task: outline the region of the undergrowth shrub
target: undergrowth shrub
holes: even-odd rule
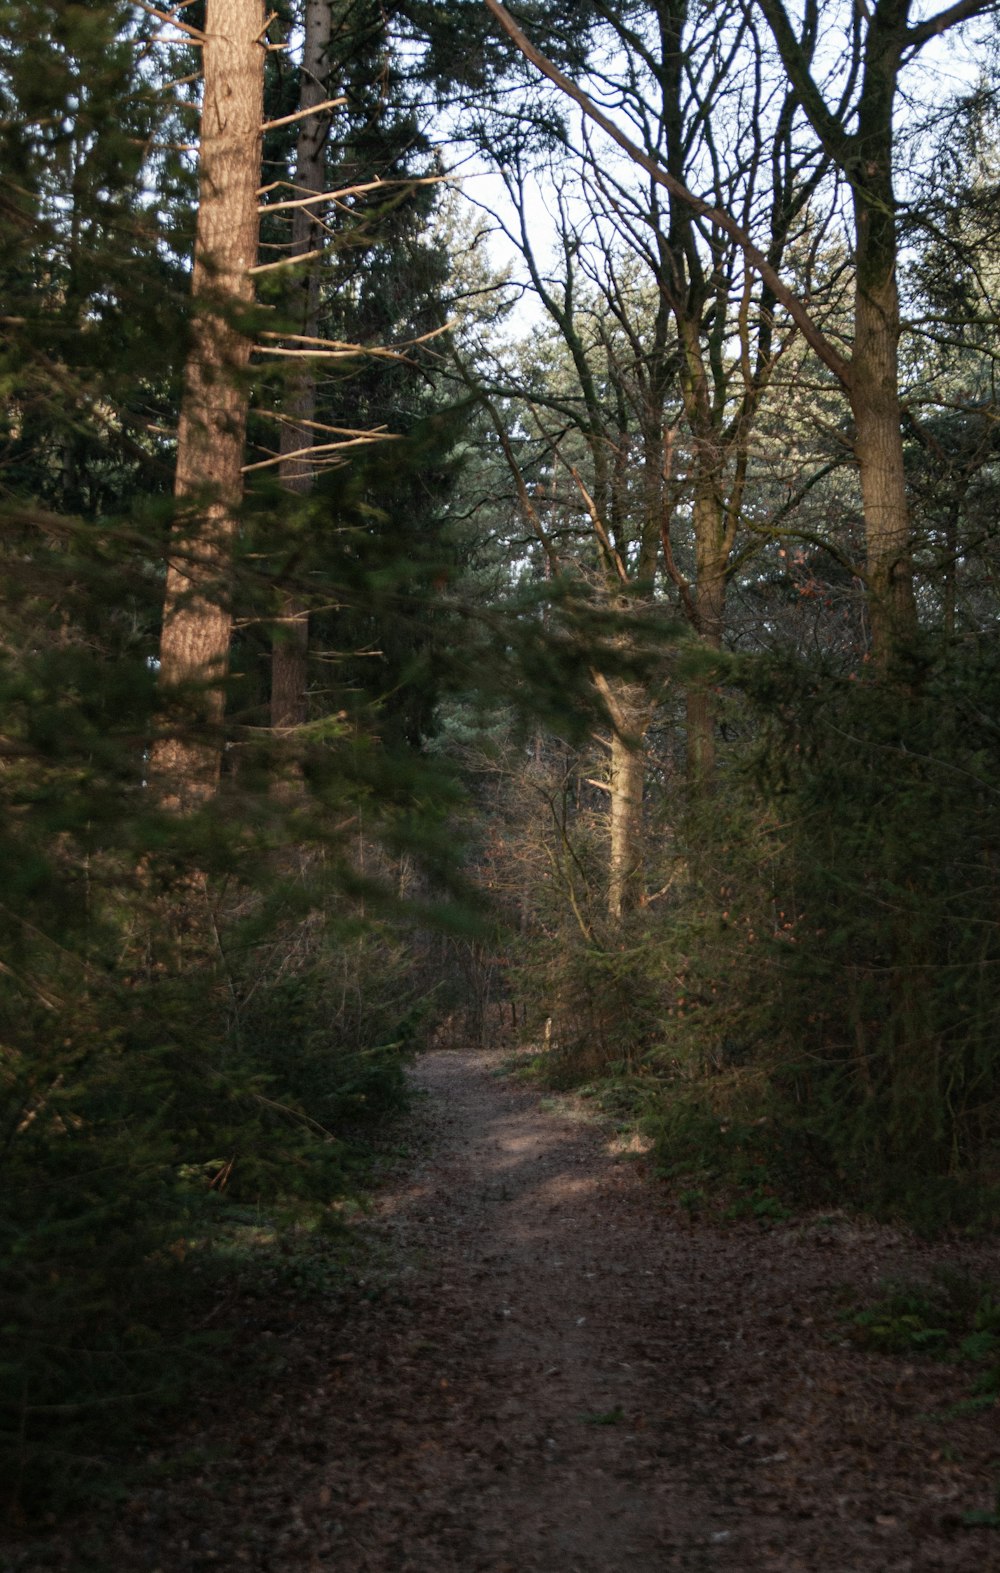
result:
[[[758,721],[752,746],[711,804],[713,826],[707,835],[692,823],[692,880],[666,920],[687,959],[672,1012],[666,1061],[674,1070],[653,1119],[661,1164],[668,1173],[694,1171],[745,1184],[747,1174],[800,1201],[848,1200],[928,1227],[995,1220],[1000,1196],[1000,1057],[997,1050],[1000,866],[998,862],[1000,735],[991,719],[1000,683],[995,654],[961,652],[916,660],[907,680],[842,675],[821,665],[771,659],[735,668]]]
[[[248,1207],[259,1217],[335,1224],[339,1199],[356,1196],[370,1174],[369,1130],[405,1105],[404,1068],[435,1005],[412,940],[389,921],[358,921],[357,901],[320,883],[304,897],[309,871],[299,870],[294,901],[282,923],[280,890],[258,891],[234,877],[222,830],[214,854],[226,870],[166,894],[153,865],[126,878],[120,859],[91,857],[86,900],[57,902],[60,886],[72,896],[80,865],[59,846],[37,859],[35,923],[7,915],[0,999],[0,1511],[23,1519],[115,1487],[125,1439],[148,1436],[154,1419],[205,1375],[213,1340],[205,1328],[204,1271]]]
[[[41,1506],[60,1505],[107,1476],[106,1441],[127,1429],[126,1416],[175,1398],[186,1382],[189,1341],[173,1320],[183,1300],[179,1284],[185,1238],[203,1226],[215,1158],[224,1142],[211,1113],[226,1115],[227,1092],[212,1071],[211,1030],[202,1010],[187,1051],[174,1042],[137,1042],[127,1020],[122,1030],[95,1023],[54,1045],[41,1075],[37,1064],[4,1065],[3,1110],[6,1143],[0,1168],[0,1316],[5,1352],[0,1369],[0,1452],[5,1508],[24,1515]]]
[[[576,904],[556,916],[553,901],[523,945],[518,988],[532,1001],[530,1038],[542,1046],[541,1073],[564,1084],[631,1079],[664,1172],[812,1205],[844,1200],[933,1229],[948,1223],[979,1225],[1000,1217],[1000,792],[1000,658],[992,648],[917,652],[907,673],[850,675],[822,662],[772,657],[733,663],[728,674],[743,700],[743,742],[726,753],[714,791],[650,834],[646,883],[659,897],[615,927]]]
[[[984,1407],[995,1403],[1000,1395],[1000,1295],[996,1286],[951,1268],[939,1266],[926,1281],[887,1283],[875,1301],[843,1313],[851,1339],[862,1347],[885,1354],[907,1357],[923,1356],[968,1366],[973,1377],[971,1405]]]
[[[781,1115],[825,1151],[845,1191],[868,1204],[903,1211],[927,1224],[996,1216],[1000,1177],[1000,1057],[997,1050],[1000,965],[1000,839],[1000,735],[992,719],[1000,693],[1000,668],[995,651],[958,651],[916,661],[905,687],[888,679],[844,679],[819,669],[764,668],[750,674],[750,690],[769,720],[759,779],[789,826],[780,879],[794,913],[794,942],[785,950],[773,999],[773,1036],[782,1049],[771,1078]]]
[[[268,980],[253,979],[247,1003],[239,1011],[239,1034],[243,1052],[270,1075],[318,1121],[336,1132],[403,1108],[406,1100],[404,1067],[436,1012],[435,995],[423,992],[410,952],[400,939],[376,931],[331,944],[328,938],[297,971]]]
[[[563,931],[532,947],[530,966],[521,968],[521,986],[533,1000],[533,1037],[538,1038],[538,1024],[547,1056],[546,1075],[551,1082],[569,1086],[608,1074],[637,1072],[648,1049],[661,1036],[665,999],[656,947],[638,928],[633,935],[619,934],[616,943],[596,934],[592,939]]]
[[[453,793],[442,769],[423,773],[417,753],[391,747],[339,719],[294,744],[243,728],[227,756],[217,799],[195,814],[166,813],[145,781],[147,741],[165,726],[150,654],[162,590],[152,546],[149,569],[123,575],[115,533],[77,522],[44,534],[31,571],[49,575],[36,597],[8,575],[0,590],[7,641],[0,655],[0,702],[6,751],[0,770],[0,1382],[0,1514],[28,1516],[114,1485],[124,1440],[198,1380],[205,1319],[202,1270],[231,1232],[230,1220],[257,1210],[277,1220],[330,1224],[371,1173],[371,1129],[404,1101],[403,1065],[437,1006],[432,977],[414,935],[415,911],[453,903]],[[7,566],[18,561],[17,536],[8,536]],[[101,609],[83,594],[100,580]]]

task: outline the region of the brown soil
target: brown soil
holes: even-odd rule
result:
[[[836,1217],[774,1226],[694,1224],[610,1142],[606,1131],[500,1075],[496,1055],[440,1050],[420,1061],[413,1078],[425,1094],[412,1119],[423,1157],[385,1191],[362,1231],[375,1238],[374,1269],[323,1314],[283,1302],[246,1331],[246,1338],[280,1340],[287,1365],[227,1412],[198,1416],[198,1431],[219,1453],[199,1474],[139,1495],[105,1535],[106,1568],[181,1573],[220,1567],[274,1573],[663,1573],[669,1569],[766,1570],[770,1573],[900,1573],[1000,1568],[1000,1530],[964,1525],[965,1512],[992,1508],[1000,1474],[996,1411],[934,1419],[968,1393],[968,1371],[865,1354],[846,1340],[836,1312],[845,1292],[865,1297],[886,1278],[925,1274],[939,1261],[996,1277],[995,1251],[961,1244],[922,1246],[900,1233]],[[64,1546],[59,1566],[101,1567]],[[22,1551],[19,1570],[43,1565]]]

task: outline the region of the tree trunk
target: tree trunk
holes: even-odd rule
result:
[[[730,550],[715,487],[713,483],[696,496],[693,510],[696,568],[693,596],[695,629],[700,641],[708,650],[718,651],[721,647],[724,628],[728,565]],[[703,794],[711,787],[715,768],[715,697],[712,679],[704,674],[695,674],[689,682],[686,705],[687,731],[687,769],[689,788],[697,795]]]
[[[862,506],[865,517],[865,550],[871,637],[876,659],[886,659],[917,632],[917,602],[914,597],[914,570],[903,456],[903,440],[896,360],[899,333],[898,318],[893,326],[896,290],[895,279],[880,300],[858,289],[851,397],[855,428],[854,449],[862,486]],[[892,305],[884,298],[892,295]]]
[[[617,922],[639,903],[642,893],[643,837],[643,793],[645,774],[643,739],[649,723],[648,701],[642,691],[631,688],[611,688],[609,692],[612,698],[614,727],[611,743],[610,781],[610,838],[608,896],[608,915]]]
[[[262,0],[209,0],[206,16],[198,210],[192,290],[196,306],[179,423],[175,491],[181,505],[170,545],[160,649],[160,683],[175,698],[170,735],[155,743],[148,772],[169,806],[192,809],[215,794],[221,765],[222,731],[231,629],[229,570],[241,498],[248,397],[246,374],[252,344],[243,319],[254,298],[251,270],[257,256],[265,17]]]
[[[861,70],[856,129],[848,130],[846,119],[833,117],[811,75],[811,54],[796,37],[780,0],[761,0],[790,78],[823,146],[851,181],[855,235],[854,346],[849,366],[836,372],[848,394],[855,423],[855,455],[858,462],[866,538],[866,571],[874,655],[881,666],[890,665],[895,653],[911,642],[918,629],[902,442],[898,365],[900,327],[897,276],[898,240],[894,174],[894,112],[900,71],[906,54],[915,51],[915,30],[910,24],[911,0],[878,0],[863,9],[865,29],[854,36],[854,65]],[[943,32],[961,18],[947,9],[941,13]]]
[[[272,656],[271,725],[276,730],[287,730],[302,724],[307,718],[308,642],[308,610],[301,596],[289,592],[284,598],[284,609],[275,626]],[[281,428],[280,451],[284,456],[278,471],[285,489],[305,497],[312,490],[314,470],[308,455],[300,452],[312,445],[317,400],[315,371],[306,363],[292,374],[285,403],[285,420]],[[307,0],[299,108],[309,109],[327,100],[325,79],[329,69],[328,56],[332,33],[332,0]],[[313,114],[302,120],[297,142],[295,176],[296,193],[302,195],[325,190],[325,149],[328,121],[324,114]],[[295,284],[287,307],[294,331],[310,337],[318,337],[320,310],[320,257],[312,258]],[[311,207],[293,209],[291,256],[304,255],[320,249],[325,231]]]
[[[798,32],[782,0],[756,0],[766,17],[801,110],[811,122],[821,148],[850,180],[854,198],[856,242],[855,347],[849,363],[813,320],[805,302],[783,281],[771,257],[760,251],[733,215],[700,199],[684,185],[681,168],[668,157],[662,164],[636,143],[584,91],[535,48],[498,0],[485,3],[525,56],[677,201],[709,220],[740,246],[774,299],[785,308],[810,345],[848,393],[854,416],[866,531],[867,566],[875,655],[884,667],[919,631],[913,583],[908,511],[902,455],[898,377],[899,316],[896,271],[898,241],[893,187],[894,111],[900,71],[925,45],[971,18],[995,9],[991,0],[959,0],[914,23],[910,18],[911,0],[873,0],[855,7],[859,19],[843,70],[857,85],[857,95],[849,92],[834,113],[812,73],[819,6],[807,6]]]
[[[894,218],[884,210],[892,202],[891,185],[874,212],[875,203],[858,190],[855,197],[858,271],[855,304],[855,341],[851,364],[851,403],[855,421],[855,452],[859,468],[866,541],[867,582],[874,654],[881,664],[888,662],[895,650],[912,639],[918,627],[914,592],[909,511],[905,479],[898,372],[899,308],[896,278],[896,242]]]

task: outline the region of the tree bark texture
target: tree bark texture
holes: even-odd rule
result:
[[[608,693],[614,726],[611,742],[610,775],[610,834],[608,894],[608,914],[616,922],[639,904],[642,896],[643,846],[643,795],[645,776],[644,737],[650,722],[649,702],[642,689],[632,686],[608,686]]]
[[[897,278],[898,240],[896,202],[893,185],[894,145],[893,115],[904,51],[913,46],[921,30],[909,27],[910,0],[878,0],[865,11],[865,31],[856,46],[861,74],[856,130],[850,132],[829,110],[811,74],[811,61],[795,34],[781,0],[760,0],[786,67],[821,143],[850,180],[853,195],[855,238],[854,346],[850,361],[838,374],[850,401],[855,424],[854,448],[859,472],[866,545],[866,573],[874,656],[883,667],[913,639],[918,625],[913,576],[910,523],[903,454],[898,365],[900,326]],[[943,12],[943,30],[961,18]]]
[[[855,452],[858,464],[865,526],[867,579],[874,655],[884,664],[899,646],[910,641],[917,631],[909,510],[904,468],[898,359],[900,320],[897,278],[898,237],[893,176],[893,114],[909,9],[908,0],[880,0],[869,24],[858,126],[848,170],[853,186],[856,254],[854,347],[851,359],[850,401],[855,422]]]
[[[702,645],[710,651],[720,651],[725,627],[726,599],[731,543],[727,538],[725,517],[713,487],[709,485],[702,496],[695,499],[694,518],[696,568],[693,592],[695,630]],[[711,787],[715,771],[715,737],[716,703],[712,678],[703,674],[695,674],[690,678],[686,699],[688,784],[695,794],[703,794]]]
[[[917,632],[917,615],[913,584],[911,529],[905,477],[898,381],[898,302],[894,275],[879,289],[859,287],[856,305],[851,403],[855,421],[855,453],[858,465],[865,525],[867,585],[874,655],[883,664]]]
[[[271,682],[271,726],[278,731],[300,726],[307,718],[307,696],[309,629],[308,610],[301,596],[288,592],[274,630]],[[299,458],[283,457],[278,472],[286,490],[305,497],[312,490],[314,470],[308,455],[300,454],[314,442],[312,425],[317,410],[316,375],[309,363],[298,363],[289,383],[280,440],[281,454],[300,453]],[[332,0],[307,0],[299,108],[310,109],[328,99],[325,85],[332,32]],[[325,147],[328,125],[327,115],[315,112],[301,121],[296,150],[295,183],[297,196],[325,190]],[[308,263],[290,291],[288,314],[295,332],[317,338],[320,315],[320,260],[317,256]],[[293,209],[290,256],[303,255],[320,250],[325,231],[312,207]]]
[[[198,209],[193,282],[195,313],[179,423],[175,491],[180,508],[169,550],[160,654],[160,683],[175,699],[171,735],[158,741],[151,752],[150,775],[171,807],[191,809],[212,796],[218,784],[231,629],[230,572],[238,509],[242,498],[248,394],[246,374],[252,344],[244,318],[255,297],[250,270],[256,262],[263,102],[265,12],[262,0],[209,0],[206,15]]]

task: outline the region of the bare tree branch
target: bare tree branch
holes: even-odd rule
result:
[[[596,105],[584,91],[536,48],[498,0],[485,0],[487,7],[527,59],[548,78],[659,184],[725,233],[740,246],[748,260],[795,322],[811,347],[847,391],[852,387],[851,364],[842,357],[817,326],[804,306],[742,227],[729,214],[698,197],[639,147]]]
[[[997,0],[957,0],[952,5],[908,29],[907,38],[909,44],[918,48],[935,36],[939,36],[961,22],[998,10]]]

